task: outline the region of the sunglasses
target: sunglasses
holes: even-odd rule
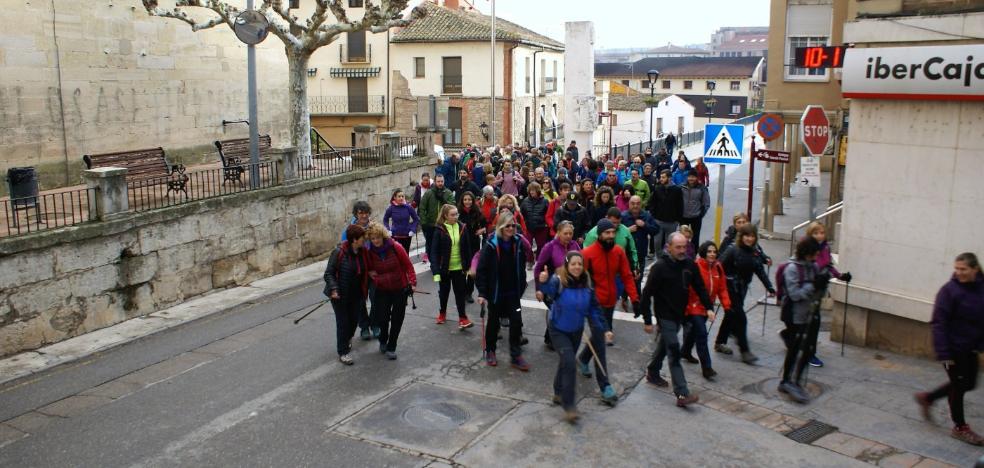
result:
[[[505,228],[511,228],[515,229],[518,228],[518,225],[514,224],[508,224],[503,227]]]

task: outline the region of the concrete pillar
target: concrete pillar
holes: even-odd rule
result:
[[[418,129],[417,134],[429,159],[434,159],[436,164],[437,155],[434,148],[434,137],[437,133],[424,129]]]
[[[362,148],[376,145],[376,133],[377,129],[374,125],[366,124],[361,124],[353,127],[353,131],[356,133],[355,137],[355,148]]]
[[[125,213],[129,211],[126,177],[128,169],[117,167],[104,167],[83,171],[83,178],[88,188],[93,188],[97,190],[89,193],[89,208],[95,207],[97,219],[102,220],[107,220]]]
[[[276,162],[277,184],[282,185],[293,183],[298,180],[299,164],[299,156],[297,147],[285,147],[281,148],[271,148],[269,152],[271,159]]]
[[[386,162],[398,161],[400,158],[400,136],[399,132],[384,132],[379,134],[380,144],[385,145],[386,156]]]
[[[564,83],[564,113],[563,120],[565,124],[564,132],[566,141],[575,140],[580,148],[593,148],[592,136],[597,126],[597,109],[594,91],[594,28],[591,21],[565,22]]]

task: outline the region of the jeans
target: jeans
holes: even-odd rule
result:
[[[516,358],[522,354],[521,342],[522,334],[522,318],[520,308],[520,302],[518,297],[510,297],[506,298],[501,298],[497,303],[489,303],[488,317],[489,319],[488,325],[485,331],[485,351],[495,352],[497,348],[497,339],[501,326],[501,319],[506,318],[510,320],[509,335],[509,344],[510,354],[512,358]]]
[[[679,336],[681,324],[675,321],[657,318],[657,322],[660,331],[656,343],[656,348],[647,367],[647,374],[653,376],[659,376],[663,361],[668,355],[673,391],[676,396],[688,396],[689,392],[681,362],[681,354]]]
[[[454,271],[449,271],[446,275],[442,275],[439,285],[439,291],[440,313],[446,314],[449,297],[452,287],[454,291],[456,308],[460,319],[467,318],[466,311],[466,298],[467,294],[466,287],[466,279],[464,270],[458,270]]]
[[[692,218],[683,218],[681,224],[688,225],[690,226],[693,232],[693,236],[690,242],[693,244],[695,251],[699,248],[700,240],[700,235],[702,223],[702,217],[694,217]]]
[[[729,287],[729,294],[731,299],[732,305],[731,311],[725,313],[715,341],[718,344],[723,345],[727,343],[730,335],[734,335],[737,340],[739,348],[741,352],[748,352],[750,349],[747,336],[747,317],[744,307],[745,298],[748,290],[747,286],[735,283],[734,287]]]
[[[978,352],[968,352],[954,355],[954,364],[947,371],[949,382],[928,394],[930,403],[945,396],[947,396],[950,408],[951,418],[956,426],[967,424],[964,417],[963,398],[965,393],[972,390],[976,387],[976,383],[979,365]]]
[[[668,222],[657,220],[656,223],[659,227],[660,231],[657,235],[653,236],[656,244],[655,246],[657,252],[662,251],[668,241],[670,234],[677,231],[679,227],[679,223],[675,222]]]
[[[682,351],[683,355],[689,355],[696,344],[697,354],[702,368],[712,368],[710,353],[707,345],[708,341],[708,337],[706,325],[708,317],[699,315],[692,315],[686,317],[684,324],[684,339]]]
[[[373,307],[374,326],[380,328],[379,339],[380,345],[385,345],[387,351],[395,351],[400,332],[405,318],[407,299],[407,294],[404,290],[396,291],[381,291],[377,289],[372,303]]]
[[[575,409],[576,368],[575,363],[577,347],[579,346],[583,330],[579,330],[575,332],[564,332],[549,326],[548,331],[559,358],[558,365],[554,380],[553,387],[554,394],[560,396],[562,406],[566,411]]]
[[[591,333],[590,343],[596,353],[598,361],[594,363],[594,373],[599,389],[603,391],[606,386],[611,385],[607,376],[606,344],[604,338],[605,330],[600,330],[593,324],[590,325]],[[594,357],[590,348],[586,344],[578,358],[579,362],[585,364],[593,361]],[[614,309],[610,308],[602,308],[608,317],[612,315]],[[601,367],[599,368],[599,363],[600,361]]]
[[[357,297],[349,297],[343,296],[338,299],[331,299],[332,306],[335,315],[336,329],[336,349],[340,357],[347,354],[351,351],[351,341],[355,333],[356,327],[359,320],[359,311],[365,309],[365,301]]]

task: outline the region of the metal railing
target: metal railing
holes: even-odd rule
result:
[[[0,237],[10,237],[50,229],[58,228],[80,224],[96,219],[96,207],[89,204],[95,199],[95,188],[81,188],[41,194],[22,198],[0,200]]]
[[[425,138],[421,137],[400,137],[399,142],[399,155],[400,159],[407,159],[415,157],[427,156],[427,149],[424,145]]]
[[[362,54],[354,53],[347,46],[347,44],[339,44],[339,61],[342,63],[367,63],[371,62],[371,44],[367,44]]]
[[[387,164],[389,161],[387,145],[377,145],[376,146],[357,148],[335,151],[324,152],[313,156],[314,160],[310,166],[298,168],[298,178],[303,180],[329,176],[353,171],[359,169],[371,168]]]
[[[759,120],[763,114],[761,113],[755,113],[757,114],[750,115],[736,120],[732,122],[732,124],[743,125],[753,123]]]
[[[331,145],[320,133],[315,127],[311,127],[311,131],[310,135],[311,139],[312,154],[320,153],[326,151],[336,151],[336,148]]]
[[[790,232],[790,240],[789,255],[792,256],[794,251],[797,240],[795,235],[797,231],[808,226],[813,222],[822,220],[827,218],[838,212],[842,211],[844,202],[842,201],[830,206],[822,213],[816,217],[816,219],[807,220],[793,227]],[[825,222],[826,233],[832,232],[829,225],[828,227]]]
[[[313,115],[325,115],[358,113],[385,114],[386,110],[386,96],[382,95],[370,95],[368,96],[308,96],[308,102],[309,112]]]
[[[211,198],[270,187],[277,185],[277,161],[268,161],[255,164],[247,164],[211,169],[206,169],[137,181],[127,181],[127,189],[130,211],[140,212]],[[256,179],[252,180],[255,173]]]
[[[462,75],[441,75],[442,90],[442,94],[462,94]]]

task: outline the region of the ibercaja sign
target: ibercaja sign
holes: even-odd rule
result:
[[[878,48],[851,48],[846,53],[842,74],[842,96],[849,98],[984,101],[984,44],[967,45]]]

